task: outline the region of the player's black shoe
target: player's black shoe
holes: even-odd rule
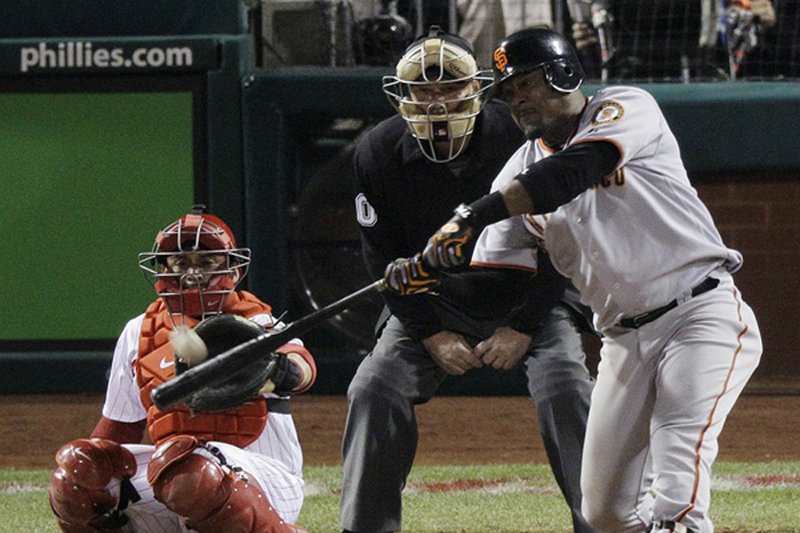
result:
[[[647,533],[698,533],[694,530],[690,529],[679,523],[670,520],[656,521],[648,528]]]

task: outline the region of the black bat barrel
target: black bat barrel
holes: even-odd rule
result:
[[[237,371],[275,350],[290,340],[323,323],[329,318],[337,314],[356,301],[376,291],[381,291],[385,288],[383,280],[378,280],[288,325],[283,330],[266,333],[236,346],[196,366],[155,388],[151,393],[151,398],[158,409],[163,411],[171,408],[203,389],[220,383]]]

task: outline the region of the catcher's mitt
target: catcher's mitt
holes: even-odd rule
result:
[[[174,348],[177,362],[176,373],[180,374],[206,359],[220,354],[235,346],[252,339],[264,333],[264,329],[256,323],[239,315],[221,314],[205,319],[193,329],[184,328],[175,330],[170,338]],[[230,378],[216,385],[202,389],[184,402],[194,412],[218,411],[237,407],[259,396],[260,391],[270,377],[278,371],[278,354],[265,353],[263,357],[233,373]]]

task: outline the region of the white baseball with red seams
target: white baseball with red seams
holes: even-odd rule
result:
[[[742,254],[725,246],[711,216],[687,177],[677,142],[652,95],[634,87],[606,87],[588,100],[574,135],[566,142],[567,147],[581,142],[610,141],[618,147],[621,157],[614,173],[549,214],[513,217],[487,227],[478,239],[473,256],[474,264],[501,264],[535,269],[537,243],[546,249],[556,269],[570,278],[594,313],[596,327],[604,336],[597,382],[592,396],[582,473],[586,518],[604,513],[598,520],[616,532],[641,531],[654,520],[674,520],[699,533],[714,531],[707,514],[710,495],[710,468],[718,450],[717,439],[726,417],[759,361],[762,341],[753,312],[741,298],[730,274],[742,266]],[[539,140],[526,142],[512,157],[493,183],[492,190],[500,190],[529,165],[553,153]],[[680,304],[659,318],[634,330],[619,326],[619,321],[662,307],[675,299]],[[691,289],[710,276],[719,279],[718,287],[691,298]]]

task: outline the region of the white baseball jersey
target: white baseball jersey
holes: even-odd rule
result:
[[[269,413],[267,423],[261,435],[244,449],[222,442],[209,442],[205,448],[200,448],[193,452],[216,458],[224,457],[225,464],[240,467],[256,480],[280,516],[288,522],[294,523],[299,515],[304,498],[302,472],[303,461],[302,452],[291,414]],[[139,388],[136,381],[135,370],[140,334],[144,317],[144,313],[128,322],[118,340],[114,352],[107,391],[102,412],[106,418],[122,422],[136,422],[146,419],[147,413],[141,402]],[[152,531],[162,533],[186,531],[174,513],[153,498],[152,490],[146,481],[147,465],[155,450],[153,445],[123,445],[134,453],[138,465],[137,474],[130,480],[143,499],[129,506],[125,514],[144,531]],[[263,326],[274,326],[272,315],[262,314],[250,318]],[[113,480],[109,488],[112,494],[118,495],[118,480]],[[214,456],[207,451],[213,448],[217,450]],[[273,327],[280,328],[283,324],[279,323]],[[302,344],[297,338],[293,343]],[[276,397],[273,393],[266,397]],[[162,364],[175,364],[166,361]]]
[[[546,248],[555,267],[573,281],[583,301],[594,310],[596,328],[604,333],[600,362],[587,425],[582,464],[583,515],[599,530],[632,533],[646,530],[653,522],[676,521],[699,533],[714,532],[709,516],[711,471],[724,421],[757,365],[763,348],[755,315],[739,294],[730,274],[741,266],[742,256],[724,245],[709,213],[688,180],[675,139],[654,99],[646,92],[632,87],[607,87],[587,102],[576,130],[565,146],[596,140],[612,141],[622,155],[614,173],[549,214],[511,218],[487,227],[477,240],[473,263],[535,268],[535,254],[527,249],[538,244]],[[509,161],[493,183],[493,190],[501,189],[531,164],[552,154],[539,140],[525,143]],[[674,300],[678,303],[660,318],[635,328],[618,327],[621,318],[630,318],[663,306]],[[691,289],[710,276],[718,280],[717,288],[691,297]]]
[[[596,316],[596,327],[602,331],[614,325],[623,317],[632,317],[664,305],[692,288],[719,267],[732,273],[741,266],[742,256],[725,246],[707,209],[690,183],[681,161],[678,144],[653,97],[641,89],[621,86],[601,89],[587,104],[576,131],[565,146],[595,140],[614,142],[621,154],[616,172],[604,179],[602,184],[586,191],[551,214],[514,218],[489,226],[479,238],[473,258],[476,263],[513,264],[532,264],[523,251],[538,239],[543,242],[555,267],[572,281]],[[527,142],[515,153],[495,180],[493,190],[502,188],[528,166],[552,153],[541,141]],[[524,224],[532,238],[518,231]]]

